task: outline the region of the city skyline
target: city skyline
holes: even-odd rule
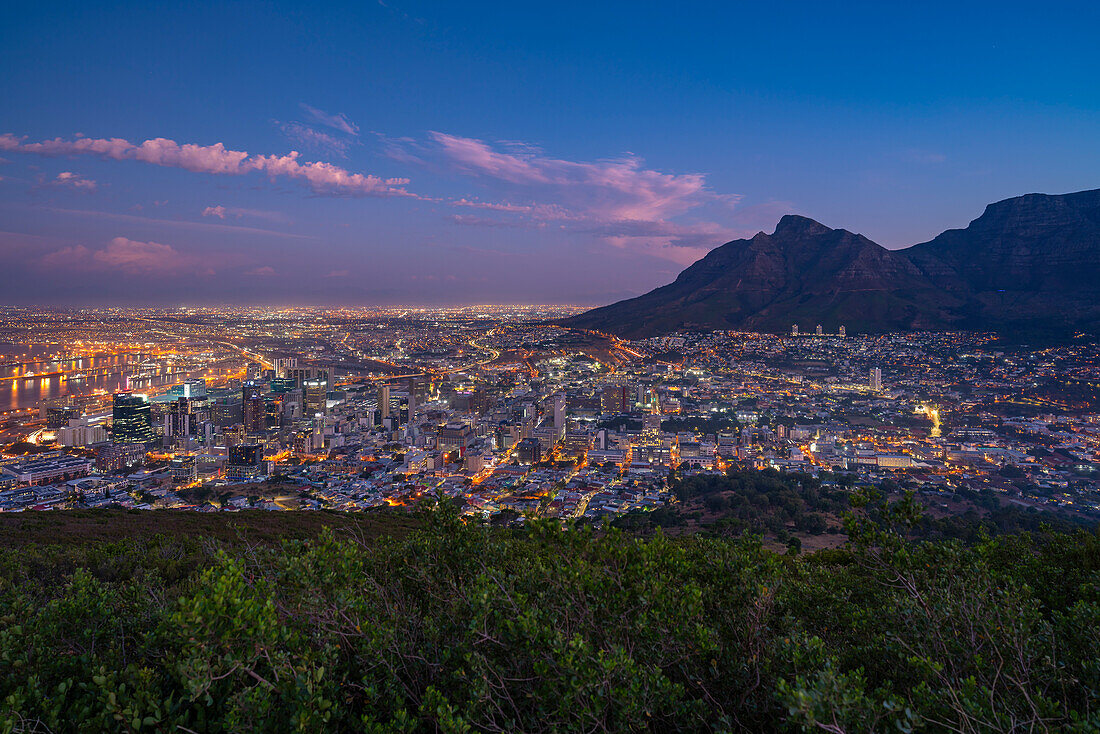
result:
[[[1097,8],[1075,3],[1037,16],[1016,8],[826,9],[805,4],[770,10],[753,7],[670,9],[562,6],[546,11],[491,5],[459,9],[420,3],[378,3],[296,12],[247,4],[222,9],[212,5],[18,8],[0,33],[5,67],[21,71],[0,81],[6,104],[0,114],[0,251],[5,261],[0,283],[9,304],[332,304],[609,303],[668,282],[685,266],[726,241],[773,229],[780,216],[791,212],[864,234],[892,250],[923,241],[950,227],[963,227],[991,201],[1031,192],[1059,193],[1095,187],[1100,155],[1096,94],[1089,92],[1098,52],[1087,40]],[[1044,30],[1057,30],[1058,42],[1033,43]]]

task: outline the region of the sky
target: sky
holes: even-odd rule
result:
[[[773,229],[780,216],[793,212],[860,233],[889,248],[907,247],[975,219],[990,202],[1030,192],[1060,193],[1100,187],[1100,3],[667,2],[436,3],[419,0],[365,0],[355,3],[191,2],[22,3],[5,8],[0,39],[0,303],[50,305],[317,305],[604,304],[658,287],[717,244]]]

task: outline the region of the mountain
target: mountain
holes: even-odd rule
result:
[[[1015,328],[1040,322],[1093,329],[1100,321],[1100,189],[1056,196],[1031,194],[994,203],[965,229],[947,231],[928,242],[900,251],[943,290],[967,301],[964,317],[975,328]]]
[[[856,233],[827,227],[807,217],[784,215],[771,235],[763,233],[720,246],[683,271],[674,282],[638,297],[598,308],[567,320],[564,324],[637,338],[683,329],[700,330],[725,329],[784,333],[795,323],[807,330],[821,323],[829,332],[844,324],[851,333],[941,329],[1073,328],[1100,325],[1100,190],[1055,196],[1032,194],[994,203],[965,229],[946,231],[931,241],[900,250],[889,250]]]

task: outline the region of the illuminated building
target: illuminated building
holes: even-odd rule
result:
[[[173,459],[169,466],[171,475],[174,482],[181,483],[187,483],[193,481],[197,478],[197,465],[195,456],[181,456]]]
[[[206,383],[204,379],[199,378],[197,379],[187,379],[182,383],[171,387],[167,393],[170,397],[177,398],[181,397],[194,399],[205,398],[207,394]]]
[[[325,414],[327,410],[327,397],[329,385],[328,380],[314,379],[307,379],[303,384],[303,412],[306,417]]]
[[[252,383],[246,383],[242,388],[242,422],[247,432],[258,432],[264,429],[264,418],[265,414],[263,397],[261,387]]]
[[[139,443],[144,445],[153,441],[155,437],[152,429],[150,406],[145,396],[126,392],[114,394],[112,416],[112,441],[117,444],[128,444]]]
[[[74,419],[69,426],[63,427],[58,430],[58,444],[64,446],[85,446],[108,441],[108,436],[106,431],[102,426],[82,424]]]
[[[256,478],[262,475],[262,464],[263,454],[262,447],[258,444],[239,444],[230,447],[225,472],[226,479],[232,481],[245,481]]]
[[[68,426],[70,420],[75,419],[80,417],[80,411],[72,405],[48,405],[46,408],[46,429],[55,430]]]
[[[216,427],[225,427],[237,424],[242,422],[243,415],[242,404],[240,400],[235,397],[224,397],[216,399],[211,407],[211,418]]]
[[[15,477],[16,482],[21,485],[40,485],[60,481],[66,481],[87,475],[91,470],[92,462],[85,458],[52,453],[49,457],[37,457],[6,464],[0,469],[0,473],[4,473]]]
[[[625,413],[629,411],[630,407],[630,391],[627,385],[623,384],[612,384],[603,386],[601,393],[601,412],[604,414]]]
[[[289,370],[297,368],[297,358],[276,358],[274,361],[274,367],[277,378],[287,378]]]
[[[439,430],[437,448],[445,452],[457,450],[464,453],[470,442],[473,437],[473,432],[467,424],[459,422],[452,422],[445,425]]]
[[[533,437],[523,439],[516,444],[515,451],[516,460],[520,464],[530,465],[538,463],[541,459],[541,448],[539,440]]]
[[[869,388],[874,391],[882,391],[882,384],[881,369],[877,367],[870,369],[869,380]]]
[[[146,453],[144,443],[104,443],[93,445],[95,467],[102,471],[117,471],[124,468],[142,465]]]
[[[384,384],[379,387],[378,394],[378,408],[380,415],[380,419],[384,419],[390,415],[390,386]]]

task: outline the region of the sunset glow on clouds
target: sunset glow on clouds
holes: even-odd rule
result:
[[[131,275],[144,275],[166,273],[200,273],[213,274],[213,269],[181,253],[168,244],[130,240],[124,237],[115,237],[102,248],[93,249],[80,245],[67,247],[50,253],[42,258],[42,263],[49,267],[82,270],[115,271]]]
[[[0,134],[0,151],[31,153],[50,157],[86,155],[116,160],[134,160],[159,166],[179,168],[193,172],[220,175],[241,175],[256,171],[263,172],[273,179],[283,177],[303,183],[318,194],[370,196],[411,196],[403,187],[410,182],[406,178],[383,178],[367,174],[352,173],[340,167],[324,162],[299,162],[300,155],[296,150],[284,155],[251,155],[246,152],[227,149],[221,142],[212,145],[182,144],[163,138],[149,139],[138,145],[121,138],[102,139],[78,137],[68,140],[60,138],[38,142],[25,142],[25,138],[9,134]]]
[[[603,304],[669,283],[686,264],[726,241],[773,229],[782,214],[797,213],[858,232],[892,249],[914,244],[969,221],[989,202],[1034,191],[1057,193],[1097,187],[1100,129],[1087,90],[1095,86],[1097,5],[1078,4],[1041,13],[990,12],[979,6],[953,6],[918,14],[900,4],[848,5],[561,3],[549,6],[392,0],[358,3],[97,4],[62,2],[8,4],[0,35],[0,175],[0,291],[10,300],[34,305],[48,298],[75,304],[158,303],[441,304],[518,302]]]
[[[640,158],[629,156],[592,162],[571,161],[546,155],[533,146],[512,142],[505,150],[478,140],[432,131],[423,143],[404,139],[405,161],[426,165],[430,160],[459,176],[497,189],[506,200],[493,202],[464,197],[447,200],[445,205],[518,216],[521,221],[455,215],[453,222],[468,226],[544,226],[551,222],[566,230],[592,235],[619,249],[635,248],[638,252],[684,264],[696,259],[731,233],[714,222],[676,223],[670,220],[710,204],[735,205],[740,197],[711,192],[703,174],[670,174],[645,168]],[[135,144],[121,138],[72,138],[30,142],[10,134],[0,135],[0,150],[54,157],[87,155],[112,160],[130,160],[214,175],[240,175],[261,171],[272,180],[287,179],[301,182],[317,195],[426,198],[408,189],[411,179],[355,173],[326,162],[303,162],[296,150],[284,155],[255,155],[226,148],[221,142],[211,145],[181,144],[159,137]],[[341,115],[329,115],[308,106],[302,106],[316,122],[355,137],[359,128]],[[220,219],[248,215],[248,209],[207,206],[201,215]],[[342,153],[347,147],[325,133],[298,125],[326,147]]]

